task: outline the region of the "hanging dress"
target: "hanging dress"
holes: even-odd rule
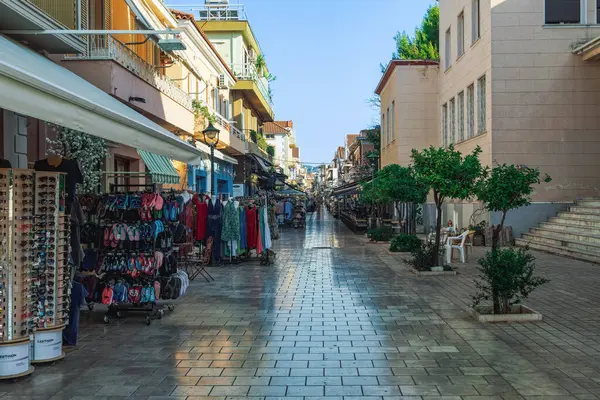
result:
[[[272,246],[271,234],[270,232],[269,215],[270,207],[266,206],[265,206],[263,214],[264,234],[264,240],[265,246],[264,244],[265,249],[270,249]]]
[[[257,208],[253,206],[254,207],[246,207],[246,231],[247,249],[255,249],[257,245],[257,228],[258,230],[257,223]]]
[[[237,242],[239,239],[239,233],[240,229],[239,224],[239,215],[233,201],[229,201],[225,206],[223,212],[223,222],[221,238],[226,245],[227,255],[232,251],[233,251],[232,257],[237,255]]]
[[[195,236],[196,240],[201,241],[206,238],[206,232],[208,220],[208,206],[204,200],[204,196],[200,196],[196,195],[193,200],[196,207],[196,221],[195,225],[196,229]]]
[[[240,207],[239,209],[240,229],[239,254],[243,253],[248,246],[247,247],[246,234],[247,236],[246,227],[246,212],[244,207]]]
[[[215,262],[220,262],[221,258],[221,246],[222,216],[222,212],[223,206],[218,198],[213,206],[212,200],[209,200],[207,205],[208,211],[208,220],[207,235],[213,238],[213,244],[212,257]]]
[[[257,234],[256,249],[257,255],[258,255],[262,254],[264,250],[263,237],[264,237],[262,233],[263,229],[263,224],[261,216],[262,209],[258,209],[257,212],[257,220],[258,218],[257,227]]]

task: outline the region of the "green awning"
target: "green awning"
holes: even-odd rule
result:
[[[138,154],[140,155],[149,171],[154,183],[163,184],[180,184],[180,177],[177,171],[173,165],[170,159],[164,156],[155,154],[138,148]]]

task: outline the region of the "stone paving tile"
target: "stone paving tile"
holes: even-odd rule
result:
[[[49,366],[40,366],[32,377],[12,383],[0,383],[0,400],[74,399],[187,400],[210,399],[338,399],[487,400],[538,399],[600,399],[600,312],[595,305],[600,303],[598,269],[594,265],[538,253],[538,271],[553,281],[535,292],[526,303],[544,313],[544,321],[527,324],[477,324],[464,311],[474,290],[475,261],[486,249],[476,248],[470,262],[458,266],[460,274],[453,277],[416,277],[407,270],[400,256],[385,252],[382,245],[366,244],[364,237],[353,235],[340,223],[323,214],[308,221],[306,230],[283,230],[281,240],[275,242],[276,264],[266,267],[253,263],[211,268],[216,282],[193,281],[185,296],[176,301],[176,310],[148,327],[134,314],[104,326],[102,310],[82,313],[79,344],[63,361]]]

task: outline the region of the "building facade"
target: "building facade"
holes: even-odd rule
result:
[[[539,168],[553,178],[552,182],[538,185],[530,208],[510,212],[506,223],[512,226],[516,235],[554,214],[576,198],[596,195],[600,187],[600,140],[598,120],[595,114],[600,102],[600,83],[598,66],[573,53],[573,49],[596,38],[600,33],[597,2],[593,0],[570,1],[548,0],[447,0],[440,3],[440,66],[410,66],[392,61],[377,90],[382,100],[382,165],[392,163],[407,164],[410,148],[452,144],[464,154],[480,145],[482,163],[491,167],[505,163]],[[467,226],[480,204],[448,204],[444,219],[452,219],[458,226]],[[408,118],[407,103],[427,113],[425,118]],[[413,95],[432,95],[414,105]],[[492,223],[498,222],[498,216],[492,214],[489,218]],[[403,145],[407,145],[405,150],[390,150]],[[422,128],[425,136],[417,135]],[[424,132],[434,132],[435,138]]]

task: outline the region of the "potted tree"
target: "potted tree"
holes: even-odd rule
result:
[[[473,306],[468,310],[480,321],[488,321],[541,320],[542,316],[531,309],[520,304],[521,300],[526,298],[535,288],[548,282],[545,278],[534,277],[535,259],[528,249],[500,248],[499,238],[504,226],[508,211],[529,205],[535,185],[541,182],[539,169],[510,165],[502,165],[493,169],[489,177],[479,183],[477,190],[478,198],[484,202],[487,210],[501,213],[500,223],[493,229],[492,247],[479,262],[480,280],[475,282],[478,291],[473,297]],[[552,179],[546,174],[544,180],[548,182]],[[480,304],[491,300],[491,306]]]
[[[432,193],[434,200],[437,214],[436,219],[436,235],[432,250],[432,267],[442,266],[440,245],[442,218],[442,207],[446,199],[466,200],[474,196],[478,183],[487,173],[487,169],[483,168],[479,159],[481,149],[478,145],[472,152],[464,157],[451,145],[447,148],[436,148],[432,146],[420,152],[413,148],[411,156],[415,178],[424,184],[428,191]]]

